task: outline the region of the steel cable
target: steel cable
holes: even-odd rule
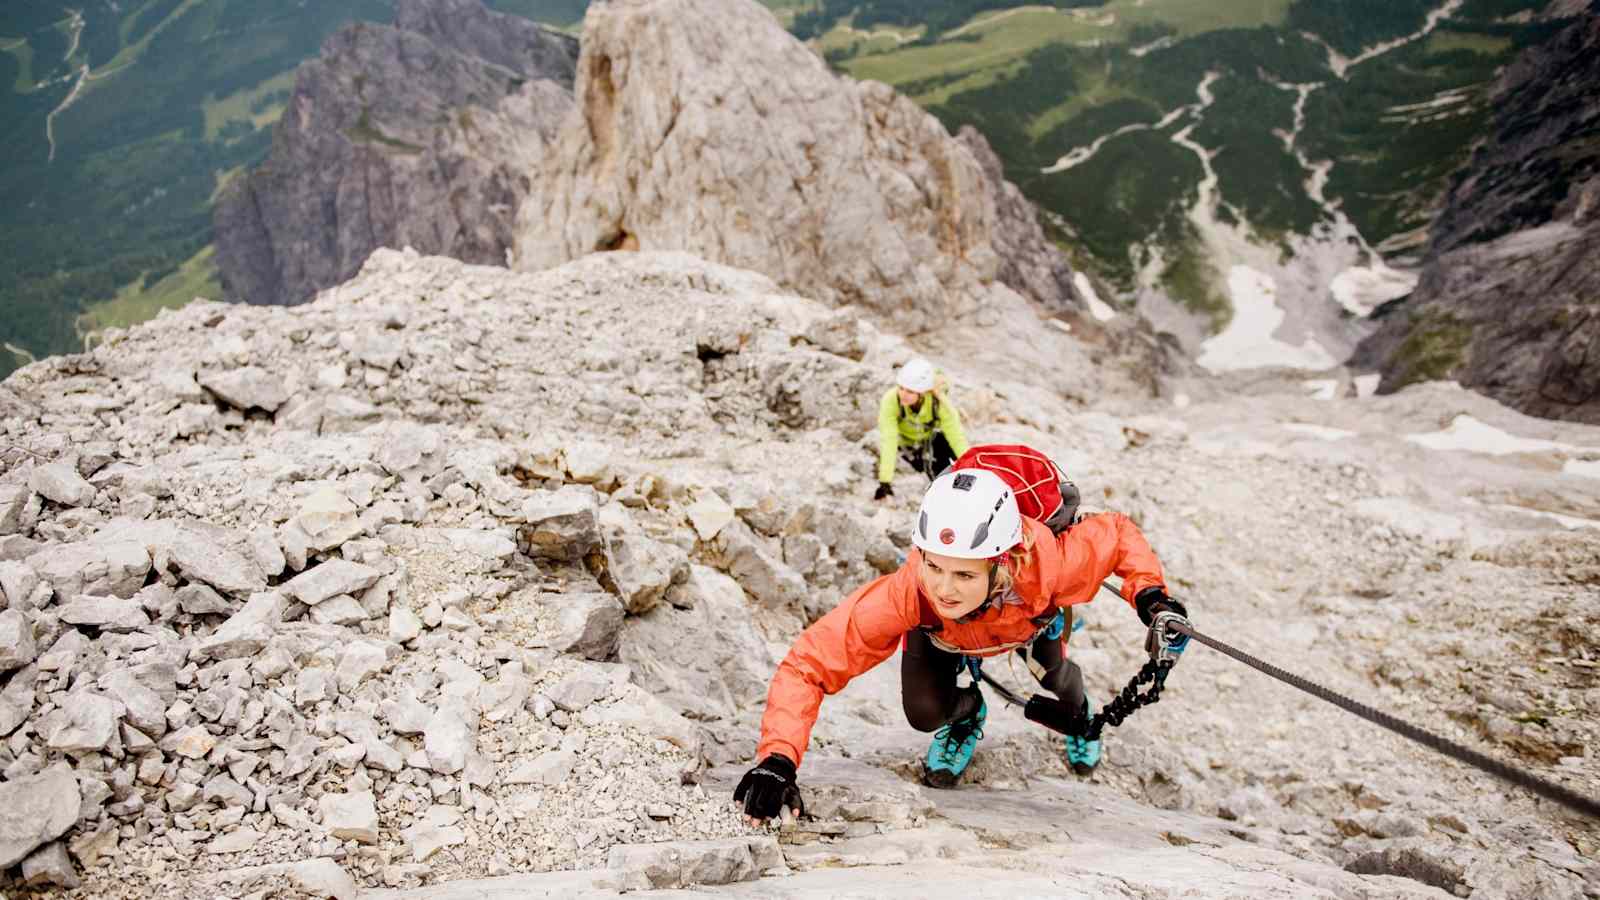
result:
[[[1589,816],[1600,819],[1600,803],[1559,784],[1546,780],[1506,763],[1432,733],[1389,714],[1353,700],[1256,658],[1194,629],[1186,623],[1173,623],[1172,629],[1275,678],[1443,754],[1476,767],[1507,781]]]

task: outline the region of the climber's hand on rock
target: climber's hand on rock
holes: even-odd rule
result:
[[[734,792],[734,802],[741,807],[748,823],[757,826],[770,819],[779,819],[785,810],[796,817],[803,813],[804,808],[797,785],[795,764],[785,757],[771,753],[742,777]]]

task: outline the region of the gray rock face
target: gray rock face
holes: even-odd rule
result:
[[[1064,253],[1047,238],[1038,218],[1038,211],[1015,184],[1005,180],[1001,161],[980,131],[967,124],[958,131],[956,139],[971,152],[983,171],[996,213],[992,242],[1000,261],[996,278],[1019,293],[1037,301],[1049,309],[1086,309],[1084,299],[1078,296],[1073,283],[1073,271]]]
[[[625,515],[612,515],[606,523],[610,528],[606,545],[606,576],[615,588],[629,614],[639,614],[653,608],[671,585],[688,577],[687,553],[676,546],[653,540],[639,531]],[[617,506],[607,506],[608,515]]]
[[[769,274],[781,287],[833,304],[853,303],[924,327],[929,318],[972,310],[999,267],[993,239],[997,216],[978,162],[933,117],[883,84],[840,79],[754,0],[628,0],[593,6],[586,17],[575,92],[582,113],[567,122],[555,147],[538,166],[529,198],[519,214],[514,266],[525,271],[547,268],[601,249],[684,250],[718,262]]]
[[[704,566],[694,566],[687,582],[674,590],[691,595],[692,605],[687,610],[663,603],[647,615],[630,617],[624,625],[619,655],[657,695],[679,712],[700,719],[735,716],[740,709],[760,703],[777,662],[746,614],[747,600],[736,581]]]
[[[433,771],[446,775],[461,771],[465,766],[469,755],[476,746],[476,715],[471,716],[474,722],[468,722],[460,710],[441,708],[435,712],[424,731],[424,748],[429,766]]]
[[[24,883],[31,886],[54,885],[69,889],[78,887],[80,883],[73,865],[68,856],[66,847],[61,842],[54,842],[36,851],[23,861],[22,872]]]
[[[524,19],[487,10],[481,0],[401,0],[396,5],[395,27],[425,36],[438,46],[520,73],[549,79],[571,91],[578,45],[573,39],[532,24]]]
[[[94,693],[82,692],[70,698],[66,708],[67,717],[47,740],[50,749],[68,752],[92,752],[104,749],[112,740],[116,732],[116,723],[124,711],[120,703]]]
[[[0,672],[12,670],[33,662],[37,655],[37,648],[31,623],[20,610],[10,609],[0,613]]]
[[[396,27],[355,24],[326,40],[321,58],[302,65],[293,96],[275,133],[272,153],[261,167],[235,182],[215,206],[217,260],[228,297],[254,304],[295,304],[352,276],[375,248],[407,246],[473,263],[504,265],[515,211],[528,192],[525,172],[539,156],[570,104],[577,42],[519,17],[492,12],[475,0],[410,0],[399,5]]]
[[[1505,73],[1497,89],[1492,133],[1458,177],[1433,228],[1429,256],[1416,291],[1385,318],[1379,330],[1359,346],[1351,365],[1380,370],[1384,392],[1424,379],[1449,378],[1532,415],[1600,424],[1600,318],[1593,303],[1600,290],[1600,198],[1600,170],[1593,147],[1600,138],[1600,15],[1588,12],[1544,45],[1528,49]]]
[[[77,781],[68,769],[57,766],[39,775],[8,781],[0,785],[0,867],[9,867],[24,859],[37,847],[65,833],[77,819],[80,796]]]
[[[697,884],[730,884],[754,879],[768,870],[787,871],[777,840],[767,835],[700,841],[688,841],[642,846],[620,846],[613,849],[608,859],[608,868],[617,874],[621,890],[641,890],[681,888]]]
[[[26,485],[5,484],[0,486],[0,535],[12,535],[17,531],[21,522],[22,514],[31,492]]]
[[[98,597],[87,595],[81,595],[72,601],[58,605],[61,621],[75,625],[82,625],[114,631],[128,631],[137,630],[150,624],[150,618],[137,601],[112,597]]]

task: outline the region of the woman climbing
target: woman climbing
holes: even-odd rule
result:
[[[823,698],[902,649],[901,680],[904,711],[913,728],[936,732],[924,760],[925,781],[936,787],[953,787],[970,763],[986,718],[985,698],[975,684],[959,689],[956,680],[968,657],[989,657],[1026,647],[1030,672],[1070,710],[1080,710],[1085,724],[1093,712],[1077,665],[1065,657],[1070,606],[1091,600],[1102,580],[1114,573],[1122,577],[1122,595],[1148,627],[1161,611],[1186,615],[1183,605],[1167,596],[1159,562],[1140,530],[1123,514],[1108,512],[1083,518],[1057,537],[1040,521],[1022,516],[1011,487],[987,469],[955,469],[936,478],[924,496],[911,536],[915,548],[900,569],[861,588],[801,633],[778,668],[769,689],[755,766],[740,781],[733,796],[752,825],[801,806],[796,776]],[[1101,741],[1067,736],[1065,758],[1080,775],[1090,773],[1099,762]]]
[[[938,374],[927,359],[916,357],[903,364],[898,373],[896,385],[884,393],[880,401],[878,424],[879,437],[878,484],[874,496],[876,501],[892,495],[892,484],[898,456],[903,453],[908,464],[932,478],[967,451],[968,446],[958,410],[950,401]]]

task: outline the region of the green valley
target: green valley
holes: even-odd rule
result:
[[[886,32],[911,24],[908,5],[821,0],[811,18],[799,17],[796,28],[822,29],[818,41],[833,66],[854,76],[886,81],[925,105],[951,128],[972,124],[990,138],[1012,181],[1074,234],[1074,258],[1120,289],[1129,289],[1144,258],[1141,243],[1182,244],[1201,167],[1195,154],[1171,142],[1174,134],[1194,124],[1191,138],[1213,153],[1223,218],[1244,218],[1263,242],[1307,232],[1328,214],[1305,187],[1311,174],[1301,160],[1333,162],[1326,192],[1372,242],[1413,240],[1485,119],[1485,90],[1513,53],[1545,32],[1525,14],[1541,4],[1480,0],[1457,3],[1446,27],[1350,66],[1366,50],[1416,33],[1443,4],[1426,0],[1108,0],[1102,3],[1026,4],[976,0],[983,10],[955,28],[932,15],[912,40],[886,40]],[[1197,102],[1196,88],[1210,72],[1215,101],[1199,120],[1178,110]],[[1293,149],[1285,141],[1295,127],[1296,85],[1314,85],[1304,103],[1304,126]],[[1176,295],[1193,295],[1185,265],[1174,263],[1166,286]],[[1182,261],[1193,253],[1177,246],[1168,256]]]

